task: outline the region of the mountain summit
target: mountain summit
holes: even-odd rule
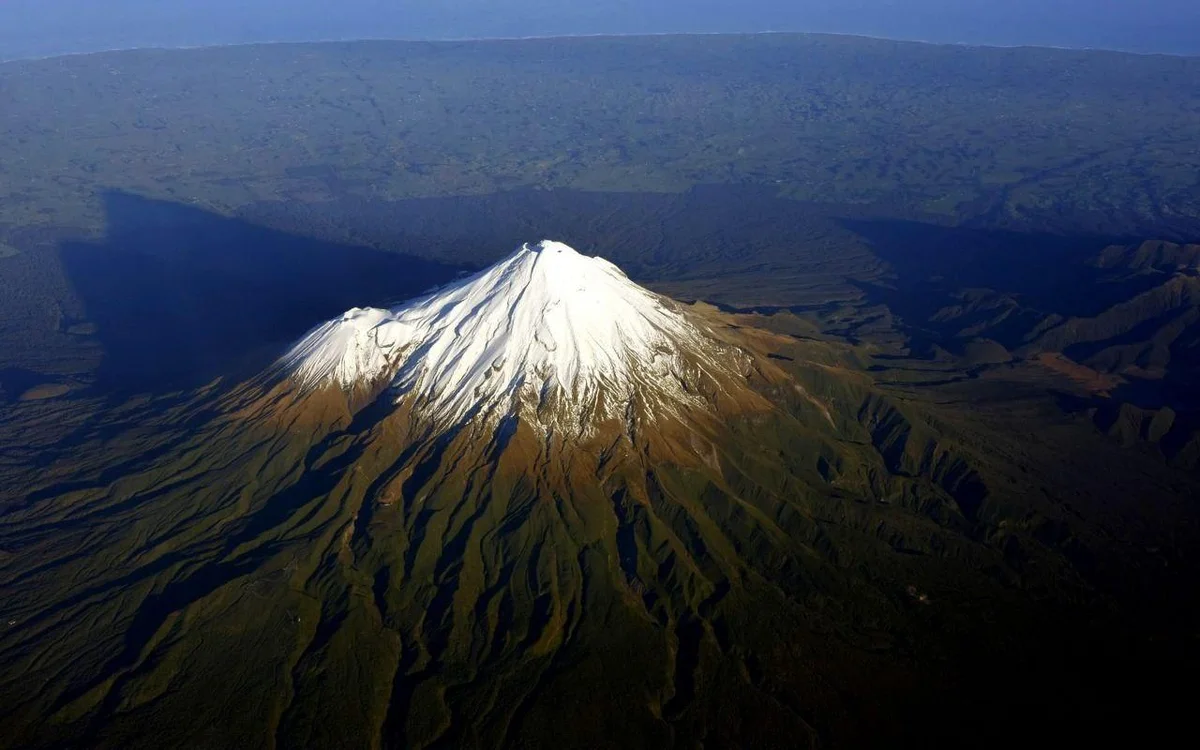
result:
[[[495,420],[515,415],[548,429],[588,429],[609,420],[652,420],[703,405],[723,395],[736,398],[751,364],[746,354],[718,338],[681,306],[630,281],[618,267],[599,257],[588,257],[557,241],[523,245],[502,261],[476,275],[390,309],[356,308],[312,330],[282,360],[283,369],[306,390],[335,387],[350,391],[388,388],[398,400],[411,401],[414,411],[445,427],[476,418]]]

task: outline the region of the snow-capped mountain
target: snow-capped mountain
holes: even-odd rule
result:
[[[720,716],[738,700],[779,707],[781,725],[740,744],[792,746],[810,728],[791,706],[778,703],[773,665],[807,676],[813,665],[807,623],[839,622],[857,640],[861,625],[933,608],[911,582],[934,561],[970,559],[991,567],[1003,555],[979,542],[981,525],[1008,501],[963,445],[1001,446],[1001,454],[1020,455],[1019,447],[959,437],[918,407],[875,388],[852,346],[774,331],[761,317],[672,302],[635,285],[611,264],[553,243],[526,246],[484,272],[394,309],[356,309],[311,331],[274,370],[129,408],[83,444],[122,475],[108,480],[89,458],[49,481],[63,489],[35,500],[9,499],[5,523],[23,523],[32,542],[26,574],[13,578],[9,630],[0,622],[0,657],[18,665],[32,644],[66,642],[71,649],[30,652],[39,684],[51,686],[78,661],[91,667],[47,693],[46,714],[151,722],[166,702],[182,717],[231,680],[274,717],[258,745],[286,736],[297,746],[419,746],[472,744],[440,726],[451,714],[492,713],[476,735],[494,746],[528,745],[508,727],[525,723],[531,694],[554,716],[593,704],[640,716],[637,730],[618,746],[667,745],[689,715]],[[334,737],[315,726],[347,710],[375,736]],[[744,738],[705,731],[675,744],[733,746]],[[0,706],[18,705],[25,682],[0,683]],[[938,592],[976,579],[951,566]],[[99,568],[77,568],[77,548],[99,556]],[[580,745],[573,728],[544,747]],[[794,694],[810,694],[830,681],[820,674]],[[0,548],[0,571],[25,558]],[[47,549],[60,556],[45,573],[38,562]],[[1011,595],[1007,576],[985,599]],[[205,731],[178,733],[181,748]],[[30,462],[30,479],[50,472]],[[843,592],[850,606],[829,606]]]
[[[476,418],[499,418],[515,413],[545,427],[584,429],[610,419],[651,419],[699,406],[740,389],[750,364],[745,353],[717,339],[707,327],[675,303],[635,284],[613,264],[599,257],[586,257],[558,241],[524,245],[502,261],[476,275],[391,309],[355,308],[309,332],[283,359],[280,365],[306,390],[328,387],[355,390],[388,387],[397,400],[408,400],[416,411],[445,426]]]

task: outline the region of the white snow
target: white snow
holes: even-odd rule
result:
[[[687,348],[691,365],[728,371],[709,338],[664,299],[630,281],[615,265],[599,257],[587,257],[557,241],[523,245],[512,255],[483,272],[389,310],[357,308],[313,330],[286,355],[282,363],[305,386],[336,384],[348,389],[388,379],[398,395],[415,394],[437,418],[456,423],[477,413],[505,412],[547,401],[614,412],[637,390],[663,395],[679,390],[680,351]]]
[[[307,384],[334,382],[346,386],[375,380],[391,366],[389,355],[391,344],[379,337],[391,333],[388,324],[392,319],[389,311],[376,308],[353,308],[339,318],[325,323],[313,330],[292,349],[284,359],[299,380]]]

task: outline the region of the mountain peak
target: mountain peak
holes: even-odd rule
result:
[[[575,249],[564,243],[547,239],[533,245],[525,244],[522,249],[527,250],[534,253],[552,255],[565,255],[568,257],[583,257]]]
[[[628,416],[632,408],[652,419],[659,411],[673,412],[699,396],[698,379],[737,379],[744,363],[739,351],[717,341],[676,304],[630,281],[618,267],[599,257],[586,257],[562,242],[547,241],[522,245],[513,254],[482,272],[391,309],[356,308],[308,333],[283,359],[283,366],[306,388],[334,385],[349,389],[389,386],[398,399],[412,397],[415,410],[444,423],[460,423],[477,415],[500,416],[519,414],[544,425],[583,424]]]

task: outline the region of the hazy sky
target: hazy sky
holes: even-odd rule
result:
[[[182,46],[260,41],[363,38],[451,38],[564,34],[748,31],[784,30],[841,32],[933,41],[1007,45],[1035,44],[1200,54],[1200,0],[0,0],[0,59],[134,46]]]

